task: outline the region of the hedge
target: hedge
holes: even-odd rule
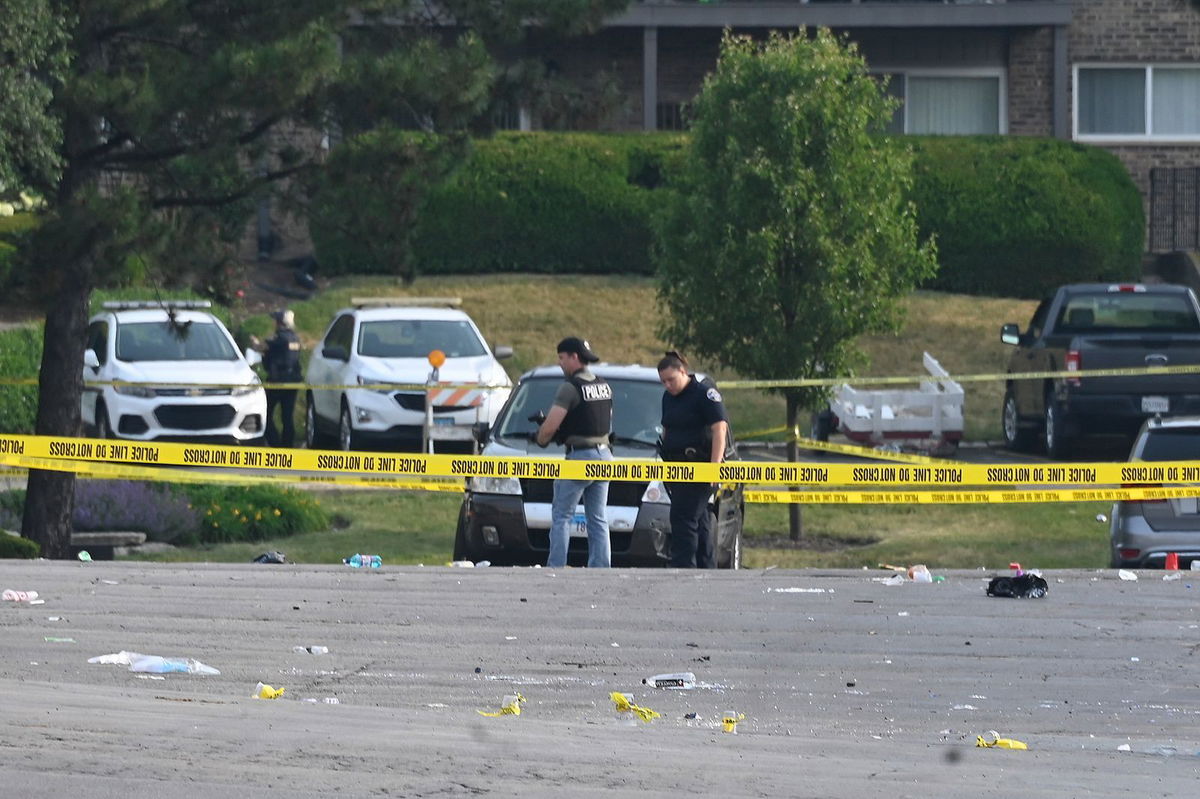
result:
[[[10,535],[0,530],[0,559],[10,558],[15,559],[37,559],[40,555],[40,546],[37,542],[24,538]]]
[[[515,272],[572,273],[651,273],[649,220],[686,156],[686,134],[587,134],[509,133],[476,142],[467,163],[428,195],[413,231],[412,248],[420,274]],[[1136,278],[1142,249],[1144,222],[1140,195],[1120,161],[1103,150],[1075,143],[1026,137],[906,137],[916,154],[914,194],[923,235],[937,235],[941,271],[928,287],[958,292],[1033,298],[1064,282]],[[359,271],[390,271],[387,264],[360,264]],[[336,239],[324,239],[326,249],[342,246]],[[317,249],[323,266],[331,260]]]
[[[1144,216],[1141,196],[1121,162],[1114,155],[1094,147],[1056,140],[1021,137],[912,138],[916,155],[913,199],[917,207],[922,235],[936,234],[941,269],[928,287],[962,293],[1039,298],[1063,283],[1138,279],[1144,240]]]
[[[0,331],[0,378],[33,378],[39,373],[42,351],[42,325],[31,326]],[[33,432],[36,416],[38,391],[36,385],[0,385],[0,433],[28,434]]]

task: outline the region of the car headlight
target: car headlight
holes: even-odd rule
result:
[[[152,398],[156,396],[156,391],[152,388],[140,385],[114,385],[113,388],[116,393],[129,396],[144,398]]]
[[[509,495],[521,495],[521,487],[519,479],[508,477],[471,477],[468,482],[468,489],[475,493]]]
[[[261,388],[261,383],[257,378],[251,383],[244,386],[233,387],[231,393],[234,396],[245,396],[253,393],[257,391]]]
[[[655,480],[648,483],[647,487],[641,499],[641,503],[658,504],[670,504],[670,499],[665,488],[664,484],[660,481]]]
[[[391,393],[391,389],[387,388],[371,388],[372,386],[381,385],[391,385],[395,381],[365,377],[359,374],[357,381],[359,385],[381,394],[387,394]]]

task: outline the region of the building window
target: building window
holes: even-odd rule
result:
[[[1200,140],[1200,66],[1174,66],[1081,65],[1076,67],[1075,137],[1087,140],[1141,139]]]
[[[887,132],[934,135],[957,135],[998,134],[1006,132],[1003,75],[1001,70],[988,70],[969,74],[920,71],[889,71],[883,74],[888,77],[887,94],[900,100],[901,104],[886,128]]]

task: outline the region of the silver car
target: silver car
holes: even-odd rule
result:
[[[1178,499],[1125,501],[1114,503],[1110,525],[1112,567],[1159,568],[1164,566],[1168,552],[1177,553],[1181,568],[1187,568],[1192,560],[1200,560],[1200,497],[1187,497]],[[1144,423],[1134,442],[1129,460],[1148,463],[1168,461],[1194,460],[1200,457],[1200,416],[1150,419]],[[1157,479],[1136,485],[1159,486],[1163,481]]]

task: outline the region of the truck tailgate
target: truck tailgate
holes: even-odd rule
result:
[[[1150,366],[1179,366],[1200,364],[1200,334],[1135,334],[1119,335],[1107,334],[1103,336],[1081,336],[1074,339],[1071,348],[1079,351],[1082,370],[1121,368],[1140,368]],[[1200,374],[1180,374],[1176,375],[1145,375],[1093,378],[1083,378],[1079,386],[1072,389],[1073,394],[1163,394],[1200,393]]]

